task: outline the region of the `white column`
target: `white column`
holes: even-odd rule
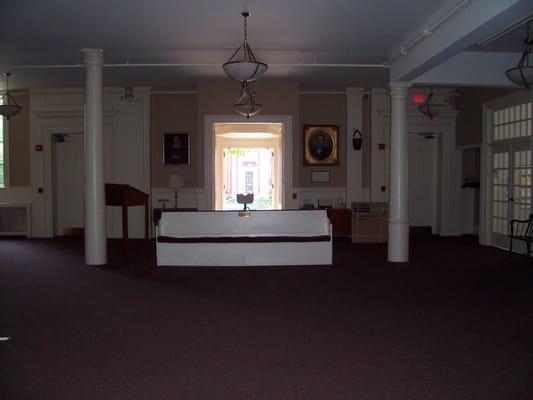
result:
[[[390,84],[391,94],[391,133],[390,156],[390,183],[388,257],[389,262],[407,262],[409,258],[409,232],[408,209],[408,142],[407,119],[407,95],[410,84],[405,82],[395,82]]]
[[[105,207],[104,168],[103,119],[103,51],[99,49],[83,49],[84,60],[86,67],[85,110],[85,151],[84,155],[85,175],[85,257],[86,265],[104,265],[107,261]]]
[[[346,119],[346,171],[346,203],[347,207],[351,207],[351,202],[356,201],[367,201],[368,199],[364,196],[362,188],[362,150],[354,151],[352,144],[352,136],[355,129],[359,129],[362,133],[362,104],[363,90],[358,88],[346,88],[346,108],[347,112]]]

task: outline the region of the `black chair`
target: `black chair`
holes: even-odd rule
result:
[[[523,241],[526,243],[526,255],[529,256],[531,255],[531,243],[533,239],[533,214],[530,214],[529,219],[525,220],[521,220],[513,219],[510,222],[510,230],[508,236],[510,240],[509,247],[509,256],[512,252],[513,239]]]

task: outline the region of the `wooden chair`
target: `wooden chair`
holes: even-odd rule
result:
[[[510,222],[510,230],[508,236],[510,240],[509,247],[509,256],[512,252],[513,239],[523,241],[526,243],[526,255],[529,256],[531,255],[531,243],[533,239],[533,214],[530,214],[529,219],[525,220],[521,220],[513,219]]]

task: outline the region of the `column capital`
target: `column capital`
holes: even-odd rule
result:
[[[366,90],[363,88],[346,87],[345,90],[346,96],[360,96],[360,97],[364,96],[365,93],[366,95]]]
[[[412,85],[412,83],[410,82],[396,81],[395,82],[391,82],[389,83],[389,87],[391,91],[391,95],[398,94],[398,95],[403,94],[401,95],[407,94],[408,90]]]
[[[102,49],[83,48],[85,49],[80,50],[84,57],[84,61],[85,65],[103,65],[103,56],[104,54]]]

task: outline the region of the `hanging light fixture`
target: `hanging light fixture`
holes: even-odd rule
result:
[[[6,91],[0,99],[0,115],[6,117],[7,120],[19,113],[22,107],[17,104],[14,98],[10,95],[9,90],[8,81],[11,74],[8,72],[3,74],[6,78]]]
[[[434,94],[432,89],[425,100],[423,104],[417,106],[417,109],[423,114],[427,116],[431,119],[445,111],[448,105],[444,102],[440,103],[435,100]]]
[[[268,68],[268,65],[262,62],[257,61],[253,52],[247,41],[247,18],[251,14],[248,12],[243,12],[242,15],[244,19],[244,38],[242,43],[233,54],[227,62],[222,65],[224,70],[230,78],[240,82],[248,81],[252,81],[257,79],[264,75]]]
[[[533,86],[533,66],[530,62],[530,58],[532,57],[533,47],[533,38],[530,37],[530,26],[531,20],[527,24],[526,33],[526,37],[524,41],[525,45],[524,51],[516,67],[507,70],[505,73],[508,79],[514,83],[521,86],[527,90],[531,89]]]
[[[234,104],[234,108],[237,113],[244,116],[248,119],[253,116],[257,115],[262,109],[262,105],[255,102],[256,93],[251,91],[250,87],[247,81],[242,82],[242,90],[241,95],[238,100],[236,104]]]

